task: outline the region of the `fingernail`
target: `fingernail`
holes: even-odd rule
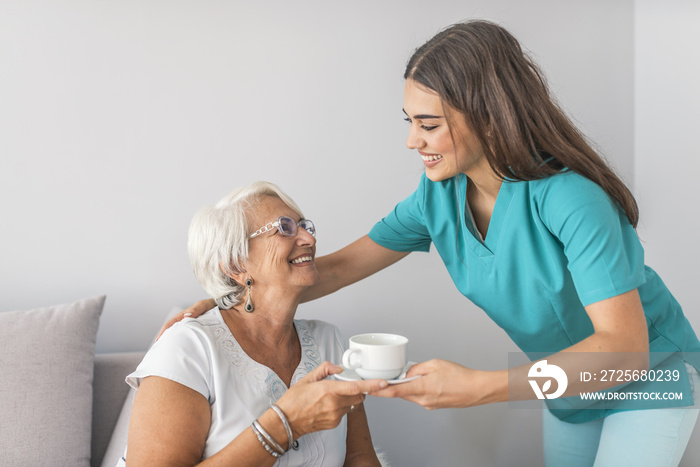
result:
[[[187,317],[191,317],[192,315],[192,313],[187,312],[189,313],[184,313],[184,315],[182,316]]]

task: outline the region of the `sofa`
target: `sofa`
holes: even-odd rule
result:
[[[129,415],[134,392],[124,381],[127,374],[135,369],[145,352],[134,352],[95,354],[95,341],[105,297],[98,296],[71,303],[30,310],[0,312],[0,467],[70,466],[113,467],[123,452],[126,442]]]
[[[113,467],[123,453],[126,445],[130,409],[135,391],[124,382],[125,377],[139,364],[145,352],[95,354],[95,341],[105,296],[89,298],[72,303],[30,310],[0,312],[0,467],[39,467],[43,466],[98,467]],[[513,455],[505,449],[488,465],[541,465],[541,457],[528,455],[533,446],[526,446]],[[700,430],[696,428],[680,466],[699,465],[700,453]],[[502,435],[511,441],[522,437],[522,426],[516,412],[502,430]],[[173,308],[164,319],[180,312],[180,308]],[[383,465],[388,465],[384,455],[379,454]],[[484,458],[472,452],[471,458]]]

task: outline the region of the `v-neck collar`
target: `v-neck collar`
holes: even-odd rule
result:
[[[238,370],[240,375],[256,386],[262,391],[267,392],[272,402],[276,402],[289,388],[273,370],[250,357],[242,348],[229,328],[219,310],[217,309],[219,324],[216,335],[221,347],[227,355],[229,363]],[[320,364],[320,353],[315,340],[311,332],[304,321],[294,320],[298,338],[301,348],[301,359],[292,376],[290,388]]]
[[[496,252],[503,228],[503,224],[510,206],[514,191],[514,182],[505,178],[500,187],[489,224],[488,230],[486,236],[482,241],[480,237],[481,236],[473,220],[472,213],[468,206],[466,198],[467,188],[469,181],[465,174],[459,174],[458,179],[460,210],[460,224],[463,228],[463,235],[467,243],[470,247],[479,257],[483,258],[492,257]]]

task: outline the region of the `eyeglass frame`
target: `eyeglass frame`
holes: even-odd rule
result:
[[[280,216],[274,221],[269,223],[262,227],[258,229],[252,234],[247,238],[251,239],[256,237],[266,232],[274,230],[276,228],[281,235],[291,237],[296,236],[301,223],[304,221],[308,221],[314,229],[314,232],[309,232],[309,230],[303,227],[301,228],[311,234],[315,239],[316,233],[314,222],[309,219],[301,218],[298,223],[293,219],[287,216]],[[284,218],[289,219],[296,227],[295,232],[291,234],[287,234],[282,231],[280,227],[281,225],[280,220]]]

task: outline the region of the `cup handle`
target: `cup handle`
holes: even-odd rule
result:
[[[361,365],[360,351],[357,349],[349,349],[344,352],[342,359],[343,366],[347,369],[355,369],[360,367]]]

